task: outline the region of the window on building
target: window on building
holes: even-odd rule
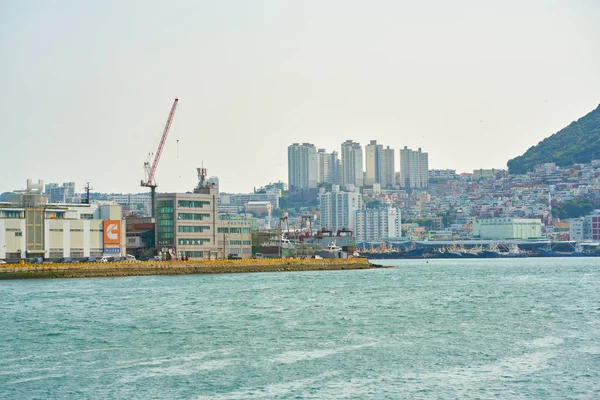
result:
[[[217,228],[217,233],[229,233],[229,229],[225,227],[221,227]]]
[[[178,219],[181,220],[202,220],[205,218],[209,218],[211,214],[205,213],[178,213]]]
[[[184,254],[190,258],[203,258],[203,252],[201,251],[185,251]]]
[[[178,200],[178,207],[183,208],[202,208],[206,206],[210,205],[210,201],[203,201],[183,200]]]
[[[205,243],[209,243],[211,239],[203,238],[182,238],[178,239],[178,245],[202,245]]]
[[[183,233],[201,233],[205,231],[210,229],[210,226],[189,225],[179,225],[178,228],[178,232]]]

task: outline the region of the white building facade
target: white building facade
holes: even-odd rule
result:
[[[363,174],[363,152],[360,144],[351,140],[346,140],[341,146],[341,152],[342,184],[343,186],[348,185],[353,185],[356,187],[362,187],[364,183]]]
[[[365,147],[366,161],[365,186],[370,186],[379,184],[381,188],[393,187],[395,179],[395,163],[394,150],[388,147],[384,149],[383,145],[377,144],[377,140],[373,140]]]
[[[580,218],[570,219],[569,222],[570,240],[580,241],[589,240],[600,240],[600,210],[596,210],[589,215]]]
[[[422,152],[421,147],[416,151],[409,149],[406,146],[400,150],[401,186],[407,188],[424,188],[428,187],[428,180],[429,176],[428,169],[428,153]]]
[[[319,185],[324,183],[339,184],[341,180],[340,161],[339,162],[338,152],[334,151],[328,154],[324,149],[319,149],[317,155],[317,184]]]
[[[401,213],[400,209],[392,207],[372,209],[361,209],[356,212],[356,219],[355,234],[357,243],[378,242],[382,241],[388,238],[397,237],[401,237]]]
[[[11,261],[40,258],[51,260],[68,257],[75,259],[87,257],[101,257],[105,255],[126,256],[126,228],[121,216],[121,206],[117,205],[77,204],[69,205],[47,204],[36,207],[21,207],[17,205],[1,204],[0,209],[0,259]]]
[[[319,194],[320,208],[320,224],[322,228],[326,228],[335,231],[345,229],[355,230],[356,211],[362,208],[362,195],[357,192],[348,192],[340,191],[339,186],[334,185],[333,190],[327,193],[323,192]]]
[[[534,239],[538,239],[542,237],[542,225],[541,220],[537,219],[517,218],[491,218],[489,219],[478,219],[473,222],[473,237],[485,240],[501,240],[518,239],[523,240]]]
[[[288,181],[290,191],[295,192],[317,188],[317,152],[314,145],[309,143],[294,143],[288,147]]]

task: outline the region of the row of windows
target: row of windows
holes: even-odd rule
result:
[[[158,207],[158,214],[173,214],[174,210],[175,209],[171,206],[172,207]]]
[[[191,258],[203,258],[203,252],[201,251],[186,251],[181,253]]]
[[[202,245],[205,243],[209,243],[211,239],[201,238],[197,238],[195,239],[178,239],[178,244],[181,245]]]
[[[178,219],[183,220],[203,220],[203,218],[209,218],[211,214],[205,213],[178,213]]]
[[[179,200],[178,203],[178,207],[193,208],[201,208],[205,206],[206,205],[210,205],[210,201],[201,201],[183,200]]]
[[[159,200],[157,203],[157,207],[160,208],[164,208],[168,207],[173,208],[174,204],[172,200]]]
[[[222,227],[218,228],[218,233],[251,233],[251,228],[231,228]]]
[[[4,211],[3,214],[4,214],[4,218],[22,218],[22,213],[19,211]]]
[[[210,230],[210,226],[197,226],[181,225],[179,226],[178,227],[178,231],[182,233],[201,233],[206,230]]]
[[[245,240],[231,240],[230,243],[230,245],[244,245],[249,246],[251,245],[251,241]]]
[[[159,232],[158,235],[157,234],[159,240],[162,239],[173,239],[174,237],[174,233],[172,232]]]

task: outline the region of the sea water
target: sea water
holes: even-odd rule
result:
[[[441,260],[415,260],[375,261],[395,266],[388,269],[211,275],[45,280],[0,281],[0,399],[192,398],[207,399],[465,399],[600,399],[600,258],[538,259]]]

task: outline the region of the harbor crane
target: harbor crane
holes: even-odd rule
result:
[[[151,216],[155,218],[157,217],[156,210],[156,187],[158,186],[155,181],[155,174],[169,131],[178,103],[178,98],[175,98],[172,106],[159,144],[152,163],[151,165],[149,161],[144,162],[145,180],[141,180],[141,187],[149,187],[151,190],[151,204],[152,212]]]

